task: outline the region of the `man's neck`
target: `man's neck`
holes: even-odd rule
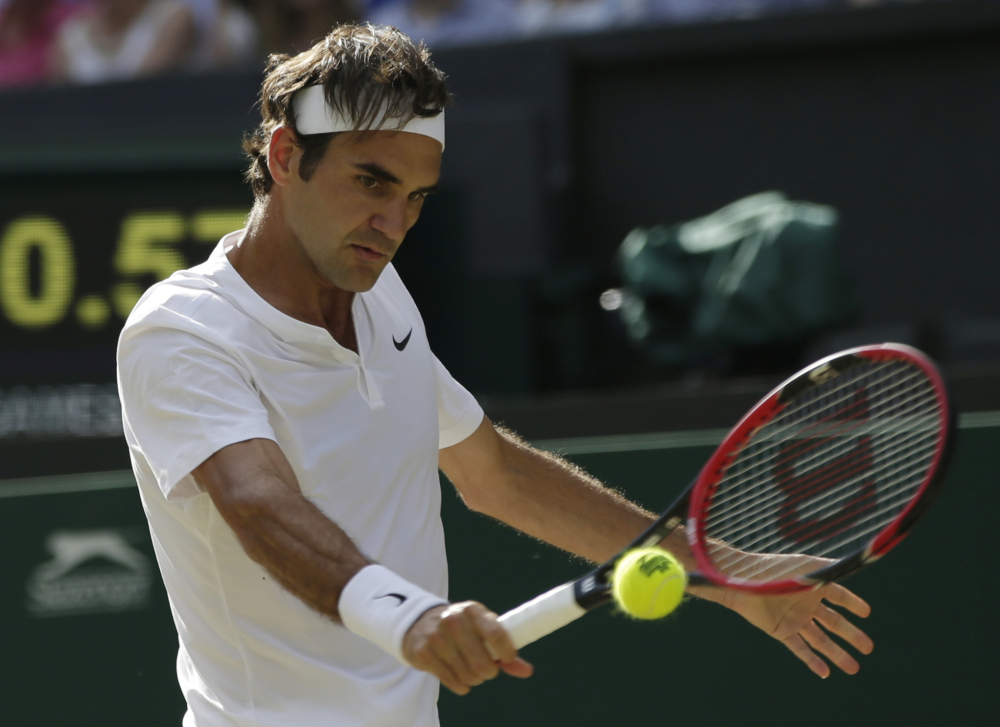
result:
[[[327,329],[339,344],[353,351],[358,350],[353,318],[351,310],[355,294],[338,288],[328,281],[316,270],[287,229],[278,207],[265,198],[257,203],[243,238],[226,255],[236,270],[252,289],[273,307],[291,317]]]

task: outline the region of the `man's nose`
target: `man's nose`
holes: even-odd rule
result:
[[[396,243],[401,242],[412,223],[410,219],[408,200],[394,201],[386,205],[373,216],[371,226]]]

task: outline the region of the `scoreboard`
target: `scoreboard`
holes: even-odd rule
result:
[[[109,363],[122,323],[145,288],[175,271],[203,260],[221,236],[242,226],[253,199],[236,170],[229,172],[36,176],[0,179],[0,342],[0,385],[85,381],[113,381],[114,372]]]
[[[141,281],[146,277],[161,280],[187,263],[178,246],[186,240],[202,243],[217,241],[221,235],[240,227],[245,217],[245,209],[198,209],[188,215],[177,209],[125,211],[119,222],[119,233],[110,253],[111,282],[105,290],[98,290],[107,279],[77,281],[77,254],[65,224],[52,214],[25,213],[9,221],[0,236],[0,307],[9,325],[27,332],[53,329],[72,320],[83,334],[105,328],[126,317],[142,293]]]
[[[122,324],[145,288],[176,270],[201,262],[223,234],[242,227],[253,200],[238,171],[29,176],[0,178],[0,450],[16,443],[12,456],[0,461],[0,476],[53,473],[51,459],[34,460],[40,471],[16,454],[37,440],[121,437],[121,428],[115,384],[115,347]]]

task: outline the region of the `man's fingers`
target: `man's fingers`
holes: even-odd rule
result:
[[[858,661],[816,623],[810,622],[796,634],[783,641],[785,645],[816,674],[822,678],[828,677],[830,673],[829,665],[821,657],[825,657],[837,668],[848,674],[856,674],[860,668]],[[840,620],[841,629],[847,620],[832,610],[824,608],[816,617],[822,623],[829,621],[836,623]],[[870,641],[864,634],[858,631],[861,637]],[[859,637],[858,642],[864,642]]]
[[[501,670],[513,676],[524,678],[531,675],[534,667],[519,658],[508,633],[498,622],[496,615],[477,602],[465,602],[430,610],[415,623],[406,637],[411,646],[407,657],[416,668],[430,672],[439,678],[444,686],[459,695],[467,694],[471,688],[497,676]]]
[[[439,634],[429,634],[422,648],[417,653],[412,663],[417,668],[430,673],[437,677],[446,688],[461,696],[469,693],[470,689],[451,666],[455,656],[449,646]]]
[[[441,628],[446,634],[449,647],[448,658],[451,665],[461,679],[470,686],[476,686],[489,679],[496,677],[499,672],[498,667],[484,646],[478,622],[483,620],[487,611],[484,607],[476,603],[464,603],[451,606],[441,614]]]
[[[813,651],[800,635],[796,634],[787,638],[783,642],[788,649],[798,658],[809,667],[808,668],[820,677],[824,679],[830,675],[830,670],[828,664]]]
[[[815,618],[826,630],[844,641],[863,654],[870,654],[873,650],[874,644],[871,638],[846,617],[836,611],[823,605],[818,611]]]
[[[496,662],[507,663],[517,659],[518,653],[516,648],[507,631],[499,622],[496,614],[483,607],[483,611],[474,622],[477,632],[481,638],[490,657]]]
[[[451,606],[428,610],[411,628],[406,637],[409,647],[404,644],[404,653],[407,659],[414,667],[433,674],[449,689],[459,695],[467,694],[472,686],[482,683],[483,679],[475,676],[467,661],[460,650],[460,639],[456,639],[455,634],[461,629],[456,629],[454,613],[448,614],[448,620],[444,618]]]
[[[519,678],[528,678],[533,674],[534,668],[530,663],[519,657],[507,662],[500,662],[499,667],[505,673],[511,676]]]
[[[870,605],[864,600],[840,584],[830,583],[823,587],[822,592],[824,599],[833,604],[844,608],[859,617],[864,618],[869,616],[872,610]]]
[[[858,662],[821,628],[816,624],[811,622],[799,633],[812,649],[824,656],[835,666],[848,674],[856,674],[860,668]]]
[[[533,674],[534,668],[530,663],[520,657],[508,632],[497,621],[495,613],[489,612],[481,634],[483,638],[483,645],[498,668],[506,674],[519,678],[528,678]]]
[[[473,624],[492,663],[505,673],[520,678],[527,678],[533,674],[533,666],[518,656],[518,652],[509,634],[503,626],[499,623],[497,614],[476,603],[470,612],[473,617]],[[487,679],[495,676],[495,672]]]
[[[462,682],[446,662],[439,661],[435,669],[428,670],[437,677],[444,686],[457,695],[463,696],[467,694],[471,691],[471,687]]]

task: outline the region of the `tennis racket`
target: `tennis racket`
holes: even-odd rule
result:
[[[772,594],[806,590],[843,577],[882,557],[902,540],[937,495],[953,441],[954,415],[943,379],[931,361],[918,350],[897,343],[858,347],[826,357],[788,379],[764,398],[729,433],[690,486],[662,516],[621,553],[578,580],[564,584],[499,617],[518,650],[611,600],[610,576],[618,559],[632,549],[656,545],[686,519],[686,534],[697,568],[689,574],[689,584],[708,584]]]

